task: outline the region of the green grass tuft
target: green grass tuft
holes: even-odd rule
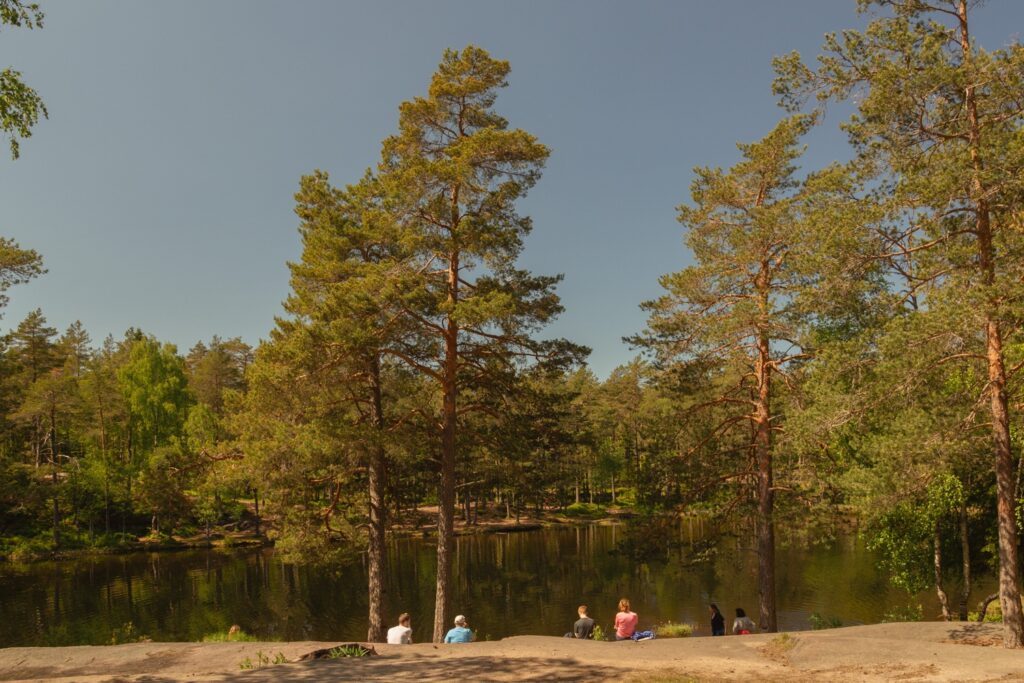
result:
[[[653,630],[658,638],[676,638],[689,637],[693,634],[693,629],[691,625],[683,623],[675,623],[670,621],[656,626]]]
[[[226,631],[221,631],[208,634],[203,636],[202,642],[258,642],[261,640],[257,637],[246,633],[243,631],[239,630],[234,632]]]

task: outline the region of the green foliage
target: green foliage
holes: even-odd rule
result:
[[[691,625],[683,623],[675,623],[670,621],[658,625],[653,629],[658,638],[677,638],[690,637],[694,631]]]
[[[15,285],[25,283],[44,272],[41,256],[33,250],[21,249],[15,241],[8,238],[0,237],[0,310],[7,304],[8,298],[5,293],[8,288]],[[0,93],[0,98],[4,97]]]
[[[168,444],[182,437],[191,399],[187,389],[184,361],[177,355],[176,348],[170,344],[161,344],[151,337],[144,337],[129,343],[127,360],[117,373],[119,383],[125,399],[139,448],[146,451]]]
[[[279,651],[272,660],[267,653],[259,650],[256,654],[256,660],[254,661],[248,656],[239,663],[239,669],[244,671],[260,669],[267,666],[281,664],[288,662],[287,658]]]
[[[923,620],[923,609],[920,604],[912,605],[904,607],[895,607],[886,612],[883,616],[882,622],[915,622]]]
[[[3,544],[0,548],[0,552],[11,560],[17,562],[23,562],[38,559],[53,554],[53,542],[52,535],[40,534],[40,535],[27,538],[17,536],[3,539]]]
[[[229,630],[227,631],[220,631],[204,635],[201,640],[203,642],[259,642],[262,640],[241,630]]]
[[[31,137],[32,129],[38,122],[40,115],[48,118],[48,112],[44,103],[35,90],[23,83],[21,72],[6,67],[0,74],[0,129],[8,136],[12,159],[18,159],[20,150],[19,139]],[[0,0],[0,25],[7,25],[29,29],[42,28],[44,16],[37,3],[27,3],[22,0]]]
[[[879,555],[879,563],[894,585],[910,594],[916,593],[931,585],[931,566],[929,562],[932,550],[933,526],[921,507],[910,504],[901,504],[878,515],[869,531],[868,548]]]
[[[148,637],[138,633],[133,623],[130,621],[125,623],[120,627],[112,631],[109,643],[111,645],[148,641]]]
[[[843,626],[842,620],[836,616],[824,616],[817,612],[812,612],[808,619],[812,630],[819,630],[839,628]]]
[[[357,644],[352,644],[334,647],[328,653],[328,658],[332,659],[356,657],[366,657],[372,653],[369,649]]]
[[[600,625],[595,623],[593,631],[593,640],[598,641],[603,641],[607,639],[607,637]]]
[[[606,509],[603,505],[591,503],[573,503],[566,507],[563,514],[570,517],[598,518],[603,517],[606,513]]]
[[[984,50],[970,34],[977,3],[862,2],[859,7],[871,11],[867,28],[826,35],[824,50],[812,69],[796,52],[776,59],[775,90],[788,110],[800,110],[811,96],[822,106],[831,101],[853,101],[855,110],[844,126],[856,155],[853,167],[868,181],[870,213],[863,222],[863,233],[876,235],[871,257],[883,262],[889,273],[888,319],[865,336],[845,367],[866,378],[858,400],[825,423],[854,421],[870,442],[879,436],[880,452],[868,453],[865,507],[876,510],[901,506],[905,491],[886,490],[884,469],[895,475],[891,480],[909,486],[923,516],[933,518],[934,550],[941,550],[944,532],[940,513],[956,498],[972,498],[985,489],[1003,511],[1015,508],[1013,432],[1020,429],[1019,388],[1006,389],[1019,357],[1021,307],[1024,302],[1019,255],[1024,245],[1019,231],[1024,163],[1020,137],[1024,121],[1017,94],[1024,85],[1024,51],[1016,40],[1004,49]],[[1005,517],[989,521],[998,529],[999,556],[1012,559],[1019,551]],[[957,476],[965,490],[923,490],[935,472]],[[999,567],[1004,596],[1016,596],[1018,580],[1006,562]],[[900,584],[922,585],[905,568],[914,561],[907,554],[896,569]],[[1017,614],[1009,625],[1018,646],[1024,637],[1024,620]],[[998,471],[995,487],[986,472]],[[903,548],[924,546],[916,538]]]
[[[1001,607],[998,601],[994,601],[989,607],[985,614],[984,623],[1002,623],[1002,616]],[[974,611],[970,611],[968,614],[968,621],[973,622],[977,622],[978,618],[978,612]]]

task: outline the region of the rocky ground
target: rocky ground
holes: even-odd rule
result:
[[[649,682],[750,680],[773,681],[1024,681],[1024,652],[1002,649],[999,625],[925,622],[860,626],[821,631],[714,638],[665,639],[642,642],[590,642],[543,636],[518,636],[499,641],[457,645],[416,644],[409,646],[375,645],[377,656],[297,661],[303,655],[338,643],[140,643],[112,646],[0,649],[0,681],[121,682],[165,683],[191,681],[297,681],[320,682],[345,680],[488,681],[618,681]]]

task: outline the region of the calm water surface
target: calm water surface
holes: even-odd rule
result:
[[[0,565],[0,646],[109,643],[113,631],[130,622],[137,633],[162,641],[193,641],[238,623],[246,631],[266,639],[362,640],[366,635],[366,569],[359,561],[329,571],[282,563],[270,549],[144,553],[22,565]],[[712,561],[692,566],[686,542],[666,562],[642,563],[615,552],[624,534],[623,527],[594,525],[510,534],[483,534],[456,539],[454,610],[466,614],[478,637],[494,639],[519,634],[561,635],[570,628],[578,603],[591,605],[591,614],[608,632],[619,596],[629,597],[644,629],[665,620],[697,624],[708,635],[706,603],[716,600],[728,617],[740,605],[757,618],[756,559],[749,544],[732,539],[722,540]],[[779,548],[777,560],[780,629],[807,629],[811,612],[838,617],[846,624],[878,622],[891,607],[907,605],[907,596],[890,588],[875,567],[875,558],[852,536],[827,546]],[[436,559],[432,540],[404,539],[391,543],[385,600],[388,616],[411,612],[416,640],[430,639]],[[936,599],[929,592],[918,597],[927,617],[938,612]],[[991,579],[972,594],[972,604],[990,588]]]

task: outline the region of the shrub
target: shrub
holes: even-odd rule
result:
[[[905,607],[896,607],[884,613],[881,621],[884,623],[893,622],[914,622],[923,620],[923,607],[919,604],[917,605],[909,605]]]
[[[126,643],[142,642],[148,640],[147,636],[138,634],[133,622],[129,621],[124,624],[119,628],[112,631],[109,645],[116,645]]]
[[[571,517],[600,517],[605,515],[606,511],[605,507],[597,504],[585,503],[574,503],[565,508],[564,515]]]
[[[603,631],[603,630],[599,624],[595,624],[594,627],[592,636],[593,640],[602,641],[606,640],[606,636]]]
[[[282,653],[278,653],[277,657],[272,662],[268,655],[261,651],[257,651],[257,661],[253,662],[248,656],[238,664],[241,670],[248,670],[259,669],[272,663],[277,664],[287,662]]]
[[[329,651],[328,658],[332,659],[352,657],[364,657],[369,656],[371,650],[356,644],[351,645],[337,646]]]
[[[48,535],[42,535],[38,537],[27,538],[17,537],[11,539],[7,553],[10,559],[16,562],[37,559],[52,553],[53,549],[52,532]]]
[[[693,629],[691,625],[683,623],[675,623],[670,621],[659,625],[653,629],[658,638],[677,638],[688,637],[692,635]]]
[[[238,630],[220,631],[208,634],[203,636],[202,642],[259,642],[261,638],[248,634],[240,629]]]
[[[984,622],[987,623],[1001,623],[1002,621],[1001,605],[998,599],[990,603],[986,612]],[[978,613],[977,611],[972,611],[968,613],[968,621],[977,621]],[[1024,600],[1022,600],[1022,604],[1024,604]]]
[[[837,616],[824,616],[817,612],[813,612],[809,617],[809,620],[812,630],[822,630],[841,627],[844,623]]]

